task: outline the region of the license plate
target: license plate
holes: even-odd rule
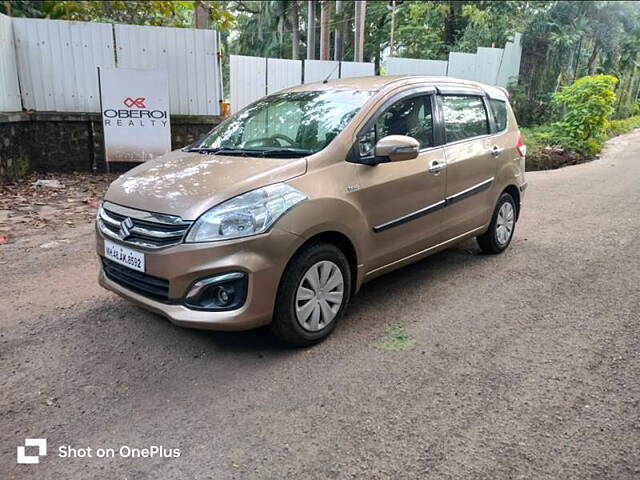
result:
[[[145,257],[144,253],[138,252],[123,246],[114,243],[107,240],[104,241],[104,249],[105,257],[115,262],[135,270],[143,272],[145,271]]]

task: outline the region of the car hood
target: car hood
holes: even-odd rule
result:
[[[105,196],[105,200],[124,206],[147,211],[180,216],[185,220],[194,220],[207,210],[223,201],[242,193],[267,185],[287,180],[306,173],[306,159],[223,156],[182,151],[178,150],[140,165],[122,175],[111,184]]]

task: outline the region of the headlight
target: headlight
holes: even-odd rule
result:
[[[249,236],[265,232],[285,213],[290,209],[307,198],[303,193],[284,183],[280,183],[260,188],[243,194],[221,203],[199,217],[190,230],[185,241],[190,243],[223,240]]]

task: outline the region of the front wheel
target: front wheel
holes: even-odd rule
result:
[[[351,273],[348,262],[343,252],[332,244],[324,243],[314,243],[304,248],[296,254],[287,267],[283,275],[278,291],[271,330],[280,339],[292,346],[308,346],[320,342],[332,332],[339,319],[343,316],[350,298],[351,286]]]
[[[503,252],[509,245],[512,239],[515,227],[516,219],[516,207],[514,199],[509,193],[505,192],[500,197],[495,208],[488,230],[483,234],[477,237],[477,241],[481,249],[484,253],[495,254]]]

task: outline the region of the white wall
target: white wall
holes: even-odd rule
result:
[[[283,59],[267,58],[267,95],[289,87],[302,84],[302,60]]]
[[[266,59],[262,57],[258,57],[230,55],[230,94],[231,112],[235,113],[254,101],[266,95]]]
[[[326,79],[331,80],[339,78],[339,62],[326,60],[305,60],[304,65],[304,84],[324,81]]]
[[[19,78],[24,108],[40,111],[99,112],[99,97],[97,67],[114,67],[114,60],[112,28],[110,24],[19,18],[12,18],[16,48]]]
[[[387,60],[387,75],[396,75],[400,74],[405,75],[425,75],[446,76],[448,62],[440,60],[429,60],[395,57],[389,57]]]
[[[340,65],[340,78],[360,77],[367,76],[371,76],[375,75],[375,65],[372,63],[362,62],[358,62],[342,61]]]
[[[18,79],[18,74],[12,23],[10,17],[0,14],[0,111],[6,112],[21,111],[22,107]]]
[[[141,26],[115,24],[114,28],[117,48],[118,67],[127,68],[158,68],[165,69],[169,76],[170,110],[172,114],[195,115],[218,115],[220,111],[220,81],[217,57],[217,45],[216,32],[212,30]]]

